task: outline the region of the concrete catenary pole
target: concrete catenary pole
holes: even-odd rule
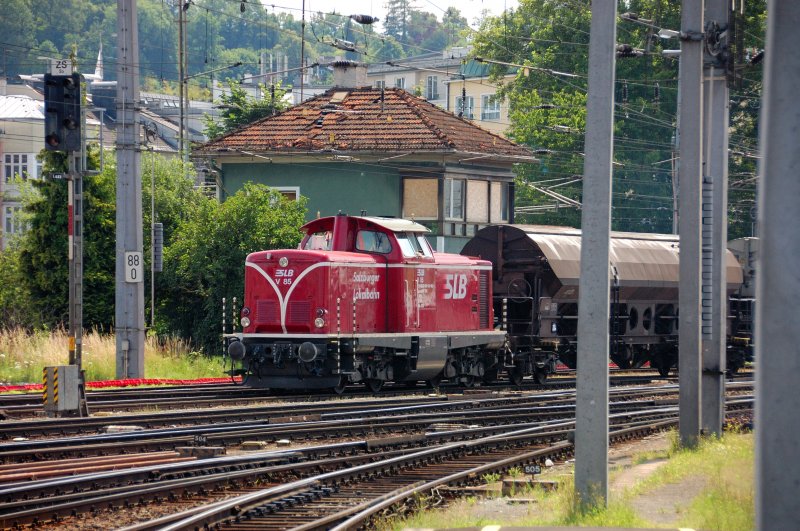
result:
[[[727,282],[726,267],[728,171],[728,138],[729,104],[726,70],[727,59],[724,48],[729,39],[720,36],[728,23],[730,8],[730,0],[706,0],[705,10],[707,34],[713,38],[706,43],[704,91],[704,154],[702,242],[702,340],[701,417],[702,433],[721,435],[724,416],[724,404],[726,357]]]
[[[116,373],[118,378],[144,378],[144,347],[145,337],[143,271],[142,252],[143,246],[141,168],[139,137],[140,125],[138,109],[139,95],[138,81],[139,71],[138,37],[136,0],[117,0],[118,57],[117,62],[117,138],[116,147],[117,169],[116,206],[116,265],[115,324],[117,355]]]
[[[594,0],[591,7],[592,13],[590,39],[583,195],[581,266],[579,290],[578,357],[575,452],[575,487],[578,500],[582,503],[607,502],[608,486],[608,370],[609,348],[609,261],[613,143],[616,21],[616,0]]]
[[[760,233],[760,268],[756,281],[756,441],[756,521],[758,530],[796,529],[800,518],[798,495],[800,488],[800,396],[796,377],[800,372],[800,343],[797,336],[796,311],[800,295],[800,238],[797,233],[800,221],[800,106],[796,101],[800,84],[800,55],[796,51],[797,34],[800,23],[800,2],[770,0],[767,5],[767,36],[760,146],[761,160],[758,205]]]
[[[696,444],[700,433],[700,372],[701,362],[700,313],[701,267],[701,185],[702,173],[701,155],[702,139],[702,122],[703,48],[702,35],[704,12],[704,0],[682,0],[681,36],[682,40],[679,79],[682,102],[679,111],[680,118],[679,207],[679,241],[680,245],[679,288],[679,318],[676,322],[679,326],[679,404],[680,414],[679,431],[682,444],[691,448]]]

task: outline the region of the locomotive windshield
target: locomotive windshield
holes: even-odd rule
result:
[[[331,249],[332,239],[332,235],[331,231],[321,231],[312,234],[308,237],[302,246],[302,249],[307,250],[324,250],[326,251]]]
[[[381,232],[366,230],[360,230],[357,235],[356,240],[356,250],[376,253],[387,254],[392,251],[392,247],[387,235]]]
[[[427,240],[423,235],[412,232],[397,232],[396,237],[404,257],[415,257],[422,256],[432,258],[432,251],[430,245]]]

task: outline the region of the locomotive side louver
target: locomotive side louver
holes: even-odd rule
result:
[[[489,297],[488,293],[489,287],[489,271],[479,271],[479,298],[478,302],[479,308],[479,325],[481,329],[485,329],[489,327]]]

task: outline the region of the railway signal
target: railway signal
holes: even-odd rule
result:
[[[69,75],[61,75],[45,74],[44,80],[45,96],[45,145],[47,150],[66,152],[81,150],[81,76],[77,72]]]

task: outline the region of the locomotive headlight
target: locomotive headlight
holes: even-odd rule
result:
[[[325,320],[321,317],[319,317],[315,319],[314,323],[317,329],[318,328],[323,328],[325,324]]]
[[[251,309],[250,311],[249,307],[243,307],[241,311],[241,315],[242,317],[246,317],[250,315]]]
[[[240,321],[242,327],[245,328],[250,326],[251,322],[249,318],[247,317],[242,317]]]
[[[321,318],[325,316],[327,312],[326,311],[324,308],[318,308],[316,311],[316,316]]]
[[[287,257],[281,257],[279,260],[279,265],[282,267],[287,267],[289,262]]]
[[[558,326],[556,322],[552,322],[551,325],[551,333],[556,334],[558,330]]]

